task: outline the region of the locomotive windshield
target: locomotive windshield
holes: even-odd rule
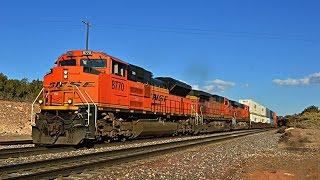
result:
[[[101,59],[82,59],[80,65],[81,63],[81,66],[89,67],[102,68],[106,67],[106,61]]]

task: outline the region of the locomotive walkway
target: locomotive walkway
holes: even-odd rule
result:
[[[109,166],[121,163],[144,158],[159,154],[180,150],[204,144],[216,142],[248,135],[265,131],[266,130],[246,130],[213,134],[193,139],[162,143],[163,144],[156,144],[117,150],[92,153],[58,159],[50,159],[33,162],[24,163],[1,166],[0,165],[1,179],[28,179],[51,178],[55,178],[61,176],[67,176],[73,173],[79,173],[86,169],[93,169],[102,166]]]

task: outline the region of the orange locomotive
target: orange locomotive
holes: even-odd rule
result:
[[[236,129],[249,129],[249,108],[244,105],[220,96],[192,89],[189,85],[169,77],[161,77],[153,78],[152,73],[140,67],[125,62],[102,52],[86,51],[69,51],[58,58],[50,73],[46,74],[44,78],[43,89],[33,104],[39,102],[41,111],[32,118],[32,137],[35,144],[65,144],[73,145],[100,140],[123,140],[143,136],[156,136],[206,133]]]

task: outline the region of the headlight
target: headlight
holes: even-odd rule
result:
[[[70,99],[66,102],[69,104],[72,104],[72,99]]]
[[[42,105],[43,101],[41,98],[38,102],[39,102],[40,105],[41,103]]]
[[[64,77],[64,79],[67,79],[68,77],[69,76],[65,74]]]
[[[68,71],[66,70],[64,70],[64,75],[67,75],[68,73]]]

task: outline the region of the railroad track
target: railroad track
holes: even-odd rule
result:
[[[31,140],[16,140],[12,141],[0,141],[0,145],[16,145],[29,144],[33,144],[33,141]]]
[[[35,155],[53,153],[65,152],[77,150],[77,148],[70,146],[59,146],[57,147],[24,147],[10,148],[0,149],[0,159],[13,158],[23,157]],[[134,140],[125,142],[115,142],[108,144],[110,143],[95,144],[95,148],[107,147],[120,146],[118,145],[128,144],[126,145],[140,143],[144,141],[146,141],[146,139],[138,139]],[[154,139],[149,139],[150,141],[155,140],[166,140],[163,138],[152,138]],[[169,137],[171,138],[167,138],[167,139],[171,139],[174,137]],[[85,149],[85,147],[81,148],[79,149]]]
[[[71,146],[59,146],[57,147],[20,147],[10,148],[0,149],[0,161],[1,159],[14,158],[24,157],[42,154],[55,153],[73,151],[77,149]],[[121,145],[125,143],[123,142],[114,142],[110,144],[106,143],[100,144],[95,144],[95,148],[96,148],[115,146]],[[137,139],[132,141],[124,142],[127,144],[133,144],[141,142],[146,141],[146,139]],[[169,138],[157,138],[149,139],[149,141],[158,140],[162,140],[171,139],[175,137],[171,137]],[[185,136],[186,138],[189,136]]]
[[[243,131],[228,132],[210,135],[192,139],[156,144],[117,150],[99,152],[68,157],[60,159],[50,159],[32,162],[2,166],[0,166],[0,179],[26,179],[55,178],[61,176],[67,176],[73,173],[81,173],[83,170],[95,168],[99,166],[109,166],[123,162],[139,159],[153,155],[161,154],[187,148],[198,145],[244,136],[265,131],[266,130],[247,130]]]
[[[0,159],[13,158],[24,157],[28,156],[41,154],[48,153],[57,153],[62,152],[75,150],[75,148],[73,147],[56,147],[52,148],[40,147],[23,147],[19,148],[13,148],[1,149],[0,152]]]

